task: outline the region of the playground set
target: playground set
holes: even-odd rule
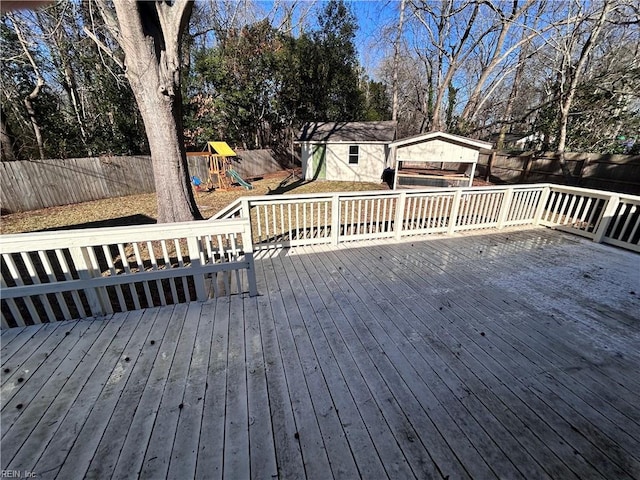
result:
[[[232,189],[235,183],[248,190],[253,188],[251,184],[245,180],[231,167],[230,158],[237,156],[236,154],[226,142],[217,142],[209,141],[207,144],[207,150],[202,152],[188,152],[187,155],[192,156],[203,157],[207,159],[209,168],[207,182],[203,182],[198,176],[192,176],[191,181],[196,191],[210,191],[217,190],[226,191]]]

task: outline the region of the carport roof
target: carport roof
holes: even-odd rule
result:
[[[479,140],[461,136],[438,131],[433,131],[431,132],[425,133],[403,138],[392,142],[389,146],[398,148],[404,146],[433,140],[439,138],[452,143],[469,147],[479,150],[484,149],[490,150],[494,146],[490,143]]]

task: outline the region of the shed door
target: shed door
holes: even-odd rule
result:
[[[314,180],[319,179],[323,180],[326,179],[326,145],[314,145],[312,154],[313,178]]]

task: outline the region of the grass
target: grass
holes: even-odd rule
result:
[[[104,199],[84,203],[52,207],[39,210],[3,215],[0,224],[1,234],[21,233],[48,230],[155,223],[157,211],[156,204],[156,195],[152,193]],[[195,192],[196,200],[201,213],[205,218],[209,218],[238,198],[244,196],[256,196],[274,193],[295,194],[378,190],[388,188],[384,183],[320,181],[304,182],[290,178],[288,172],[280,172],[273,174],[265,175],[263,179],[252,182],[253,190],[239,188],[228,191]]]

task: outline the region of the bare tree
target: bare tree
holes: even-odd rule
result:
[[[180,85],[181,53],[181,38],[187,27],[193,6],[191,1],[169,2],[162,1],[142,2],[123,0],[114,2],[114,9],[104,0],[95,0],[107,28],[124,52],[125,72],[135,97],[144,122],[152,158],[158,206],[157,222],[172,222],[187,221],[201,218],[191,189],[184,144],[181,107],[182,103]]]
[[[595,46],[608,16],[614,7],[614,2],[610,0],[605,0],[598,10],[589,15],[583,20],[567,25],[567,35],[560,44],[562,48],[560,65],[558,73],[559,107],[557,151],[560,155],[561,162],[563,164],[567,138],[567,126],[571,107],[585,67],[591,53]],[[582,29],[584,23],[588,24],[586,38]],[[585,38],[584,43],[580,46],[580,38]],[[576,50],[580,50],[576,59],[575,55]]]
[[[466,120],[472,120],[482,103],[480,99],[487,83],[492,76],[494,77],[492,84],[503,80],[506,75],[496,75],[497,68],[505,63],[508,58],[524,44],[531,42],[532,38],[542,34],[544,32],[525,25],[519,24],[522,18],[526,17],[533,5],[537,5],[537,13],[534,17],[534,23],[544,10],[546,1],[528,0],[522,3],[517,0],[513,0],[510,9],[502,9],[502,3],[488,2],[495,20],[489,23],[488,29],[498,31],[497,35],[487,32],[488,45],[486,59],[481,59],[481,67],[479,76],[469,96],[465,106],[460,116]],[[509,37],[513,37],[513,30],[519,28],[521,32],[520,39],[515,42],[508,43]],[[526,56],[520,56],[518,64],[525,60]],[[507,73],[512,69],[508,68],[503,70],[503,73]]]
[[[398,117],[399,100],[398,99],[399,92],[398,75],[400,50],[404,21],[404,17],[406,4],[406,0],[401,0],[397,30],[397,34],[394,43],[393,72],[392,95],[392,120],[397,121]]]
[[[24,104],[29,117],[36,141],[40,158],[45,159],[44,145],[41,127],[36,111],[34,107],[34,103],[45,85],[45,81],[37,64],[30,50],[28,42],[24,34],[21,24],[14,14],[11,12],[6,14],[10,20],[22,49],[27,60],[33,70],[36,80],[33,90],[22,100]]]

